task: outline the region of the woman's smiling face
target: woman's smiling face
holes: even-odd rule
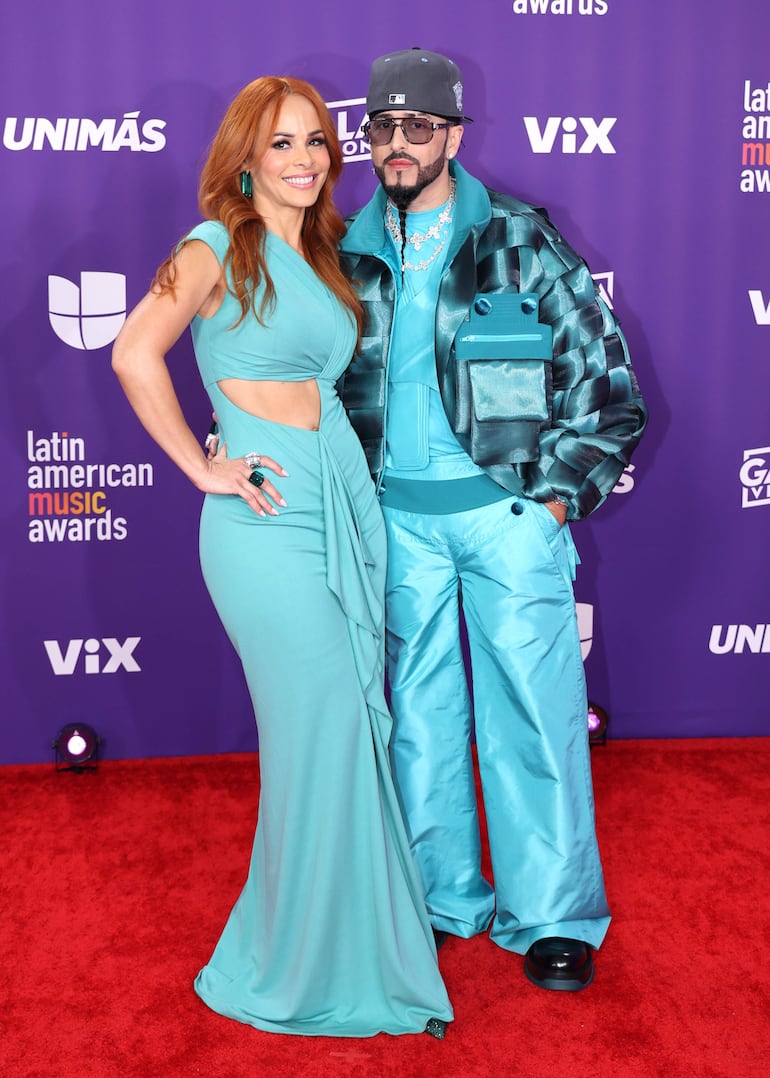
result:
[[[303,97],[292,94],[285,99],[278,114],[274,131],[269,140],[269,147],[260,160],[251,166],[254,206],[261,216],[268,219],[285,210],[304,210],[315,203],[328,175],[330,164],[330,157],[318,115],[313,105]]]

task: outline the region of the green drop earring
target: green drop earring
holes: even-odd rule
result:
[[[242,171],[240,174],[240,186],[242,194],[248,199],[252,198],[253,191],[252,184],[252,178],[250,172],[246,171]]]

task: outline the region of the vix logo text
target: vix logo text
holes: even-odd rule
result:
[[[605,154],[615,154],[616,150],[609,137],[609,133],[617,121],[617,117],[606,117],[598,121],[590,117],[548,117],[542,129],[538,117],[528,116],[523,119],[532,152],[538,154],[557,152],[564,154],[589,154],[595,151]],[[578,124],[583,129],[578,131]]]
[[[68,640],[64,652],[58,640],[45,640],[44,645],[53,673],[58,676],[71,676],[80,668],[86,674],[112,674],[122,669],[128,672],[139,672],[141,668],[134,658],[133,653],[142,638],[138,637],[127,637],[122,643],[115,638],[104,638],[100,640],[95,638]]]
[[[754,315],[755,321],[757,325],[770,325],[770,302],[765,302],[763,294],[760,290],[749,290],[748,294]]]

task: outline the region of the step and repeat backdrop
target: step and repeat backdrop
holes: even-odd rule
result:
[[[769,733],[770,579],[770,11],[765,0],[710,4],[697,0],[459,0],[365,6],[350,0],[278,6],[235,0],[223,9],[180,0],[112,5],[41,2],[4,11],[0,167],[3,214],[0,436],[2,447],[1,762],[52,760],[52,740],[65,723],[89,723],[103,739],[102,756],[115,758],[251,750],[258,746],[254,720],[239,666],[204,590],[196,554],[201,496],[150,441],[128,407],[110,366],[111,346],[126,316],[177,239],[198,221],[196,179],[225,107],[241,86],[262,74],[293,74],[315,83],[330,106],[347,161],[337,200],[347,213],[370,198],[376,182],[361,129],[370,61],[384,52],[417,45],[451,55],[463,70],[469,116],[460,161],[486,184],[540,205],[588,262],[599,289],[622,322],[652,419],[639,451],[602,509],[573,529],[582,560],[576,590],[589,696],[609,712],[611,738],[761,735]],[[211,421],[187,334],[169,355],[176,386],[192,426],[204,437]]]

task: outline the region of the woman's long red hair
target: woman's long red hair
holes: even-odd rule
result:
[[[315,108],[330,157],[328,177],[315,204],[306,210],[302,231],[304,256],[318,276],[351,311],[360,331],[362,324],[361,305],[351,284],[340,268],[337,246],[345,230],[343,221],[332,200],[332,192],[341,172],[343,162],[338,137],[326,105],[316,89],[305,81],[289,77],[264,76],[243,87],[229,106],[214,138],[200,178],[199,207],[204,218],[219,221],[227,228],[230,238],[230,247],[224,264],[230,275],[231,288],[242,308],[241,321],[252,309],[261,322],[275,299],[275,290],[264,256],[265,223],[250,201],[240,191],[240,174],[246,161],[261,159],[268,148],[283,101],[291,94],[303,97]],[[161,291],[173,291],[175,270],[173,253],[158,269],[153,285]],[[265,287],[259,311],[254,306],[255,293],[262,283]]]

